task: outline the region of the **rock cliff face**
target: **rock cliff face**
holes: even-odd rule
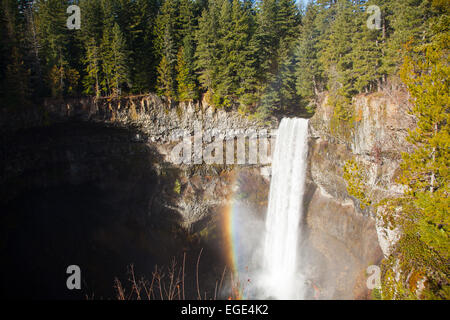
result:
[[[268,181],[260,175],[261,165],[175,165],[168,156],[173,146],[171,132],[179,128],[191,134],[195,123],[201,123],[202,129],[222,136],[244,134],[271,126],[248,120],[236,112],[215,110],[202,103],[177,106],[152,95],[111,101],[88,99],[78,99],[46,102],[39,112],[31,112],[25,115],[9,114],[0,119],[2,132],[0,148],[0,201],[2,245],[0,251],[3,260],[1,293],[13,297],[44,298],[84,298],[85,294],[108,298],[113,297],[112,287],[115,276],[126,276],[126,265],[133,264],[149,279],[155,264],[169,265],[172,257],[182,258],[184,250],[188,252],[186,266],[195,265],[199,250],[203,248],[201,271],[205,276],[201,285],[209,297],[213,295],[215,281],[220,278],[226,263],[225,240],[222,236],[222,215],[232,192],[239,192],[241,197],[251,202],[264,202],[252,199],[253,194],[268,192]],[[80,293],[68,292],[65,286],[65,275],[61,270],[72,264],[79,264],[86,276],[87,290]],[[250,190],[233,190],[232,181],[243,179]],[[23,293],[23,286],[31,289]],[[12,124],[19,124],[13,128],[7,126]]]
[[[413,127],[414,119],[408,115],[408,97],[400,92],[385,92],[361,95],[354,99],[355,113],[355,127],[345,132],[335,130],[332,124],[333,108],[328,105],[327,96],[323,99],[310,123],[309,180],[310,194],[308,198],[306,222],[308,230],[308,243],[312,246],[309,258],[323,269],[312,277],[323,287],[322,297],[347,299],[358,298],[367,298],[368,291],[365,282],[367,278],[365,272],[369,265],[378,264],[384,255],[388,255],[390,247],[395,240],[396,234],[382,228],[375,211],[366,209],[362,210],[358,200],[348,194],[343,176],[343,168],[346,161],[353,158],[363,164],[365,175],[370,197],[377,200],[403,192],[401,187],[395,183],[402,152],[407,152],[410,147],[406,141],[408,129]]]
[[[121,267],[135,261],[128,261],[134,254],[126,244],[117,242],[117,235],[142,247],[134,248],[140,257],[151,255],[156,262],[166,252],[175,252],[187,240],[190,244],[205,240],[206,245],[215,246],[214,251],[224,249],[224,239],[220,239],[221,216],[233,194],[246,201],[263,221],[268,196],[270,165],[181,165],[172,163],[169,155],[174,145],[172,133],[180,129],[192,135],[196,124],[200,123],[203,129],[226,139],[241,134],[250,136],[256,131],[267,130],[270,138],[275,131],[278,122],[264,123],[246,118],[234,111],[216,110],[204,102],[177,105],[153,95],[147,95],[113,100],[86,98],[45,102],[40,112],[30,113],[17,119],[17,115],[1,117],[0,128],[8,134],[2,135],[0,191],[6,214],[3,234],[10,234],[13,242],[25,231],[16,231],[22,217],[30,219],[22,207],[23,200],[33,196],[30,206],[37,206],[36,212],[45,212],[44,219],[59,219],[56,212],[67,209],[75,216],[79,210],[85,210],[84,218],[86,223],[92,219],[97,221],[87,234],[89,252],[105,245],[113,257],[113,252],[130,252],[120,258]],[[384,255],[388,255],[396,234],[382,228],[375,211],[361,209],[358,200],[348,195],[343,177],[343,167],[346,161],[353,158],[363,164],[371,198],[378,199],[403,192],[395,182],[402,153],[411,150],[405,139],[408,129],[414,127],[414,119],[408,115],[407,96],[394,90],[355,97],[355,126],[344,133],[333,125],[333,108],[323,99],[310,123],[309,160],[304,222],[306,238],[300,243],[304,249],[305,272],[312,282],[309,298],[328,299],[369,298],[365,271],[369,265],[378,264]],[[90,204],[100,199],[91,209],[76,206],[78,194]],[[9,123],[21,123],[22,128],[39,127],[12,133]],[[51,208],[46,207],[52,194],[62,198]],[[107,274],[110,278],[118,273],[117,268]],[[233,183],[239,181],[239,190],[233,190]],[[105,277],[104,286],[109,288],[111,282]],[[178,237],[169,240],[174,229]],[[164,245],[148,245],[164,241]],[[11,264],[9,269],[14,270],[18,266]],[[50,297],[54,288],[48,288]]]
[[[224,164],[214,165],[174,165],[171,153],[175,146],[182,141],[184,135],[189,135],[193,143],[195,129],[210,135],[215,138],[222,139],[224,147],[227,140],[242,136],[252,139],[255,134],[266,134],[269,153],[273,131],[277,126],[276,119],[269,123],[250,119],[232,110],[217,110],[204,101],[177,104],[153,94],[114,99],[86,97],[60,100],[51,99],[44,102],[40,112],[21,114],[3,114],[0,127],[8,133],[3,139],[8,140],[20,139],[21,135],[13,133],[18,128],[7,128],[12,123],[23,127],[51,127],[56,124],[77,122],[97,124],[101,127],[120,128],[128,130],[128,145],[145,145],[150,149],[154,149],[160,157],[160,162],[154,165],[163,175],[168,166],[175,166],[179,172],[179,176],[176,180],[180,185],[180,193],[179,200],[175,206],[171,205],[170,208],[180,213],[185,219],[184,225],[188,228],[203,219],[220,206],[224,206],[230,192],[227,188],[227,176],[220,173],[236,170],[236,166]],[[33,153],[33,147],[24,142],[22,150],[26,154],[22,154],[14,147],[9,153],[4,174],[0,179],[0,185],[6,186],[9,179],[13,179],[17,173],[24,177],[26,171],[35,165],[34,160],[21,162],[19,158],[38,157],[51,168],[53,162],[64,163],[72,169],[63,180],[72,183],[72,179],[83,181],[85,177],[76,175],[86,175],[90,177],[101,174],[104,170],[86,161],[83,165],[86,170],[77,170],[80,161],[76,157],[90,156],[92,151],[105,156],[112,153],[116,156],[130,157],[127,151],[111,149],[110,138],[105,138],[104,144],[98,141],[100,150],[81,150],[81,155],[73,155],[70,150],[63,154],[54,147],[46,146],[51,155],[39,152]],[[239,166],[266,177],[270,174],[270,156],[267,163],[254,165],[247,163],[243,166]],[[92,146],[93,142],[84,141],[76,143]],[[196,155],[193,149],[192,161]],[[69,140],[62,143],[70,144]],[[53,159],[46,159],[49,155]]]
[[[82,134],[73,136],[75,140],[82,137],[82,141],[77,141],[78,148],[72,146],[63,152],[64,144],[70,144],[69,137],[63,136],[64,141],[60,142],[60,148],[42,143],[34,146],[23,140],[23,147],[16,147],[17,143],[5,143],[7,157],[0,185],[5,187],[18,176],[24,176],[39,164],[48,168],[57,163],[62,163],[70,169],[64,177],[59,177],[65,183],[83,182],[86,178],[106,174],[102,168],[94,164],[98,162],[94,157],[93,163],[89,160],[83,162],[81,158],[85,156],[89,159],[93,153],[103,157],[112,156],[128,158],[136,145],[144,145],[148,149],[154,149],[160,157],[159,163],[154,163],[158,174],[164,174],[167,167],[176,167],[179,172],[179,177],[174,179],[179,185],[179,194],[177,203],[169,208],[180,213],[184,220],[184,225],[188,228],[208,216],[219,207],[225,205],[230,192],[227,184],[230,178],[225,172],[236,171],[236,165],[219,164],[215,165],[174,165],[171,153],[175,145],[181,142],[184,134],[194,137],[195,130],[199,129],[202,134],[206,133],[223,140],[223,146],[226,146],[226,141],[243,135],[252,140],[255,134],[266,134],[269,152],[273,130],[277,125],[275,119],[271,123],[252,120],[232,110],[218,110],[203,102],[173,103],[154,94],[115,99],[98,99],[87,97],[77,99],[51,100],[44,101],[41,112],[30,113],[20,121],[14,119],[7,113],[1,122],[1,128],[7,130],[8,118],[13,123],[20,124],[24,127],[51,127],[59,123],[94,123],[99,128],[120,128],[128,130],[122,148],[132,150],[118,150],[114,143],[115,135],[108,137],[104,135],[100,138],[94,135],[94,139],[105,140],[90,142]],[[240,168],[268,177],[270,170],[270,156],[265,164],[245,164]],[[23,139],[22,134],[7,133],[5,141]],[[49,177],[42,177],[41,182],[45,184],[50,183]],[[38,147],[48,150],[50,154],[46,153]],[[93,144],[99,149],[93,151]],[[91,126],[88,131],[96,131]],[[192,160],[196,157],[194,149]]]
[[[58,99],[46,99],[40,107],[29,110],[20,110],[20,112],[13,112],[4,108],[0,109],[0,130],[9,131],[21,128],[40,126],[59,121],[78,120],[96,122],[113,125],[121,125],[127,127],[138,127],[143,133],[152,138],[152,142],[168,142],[173,132],[178,129],[189,129],[193,131],[195,122],[200,121],[204,130],[211,130],[224,132],[231,132],[235,130],[240,133],[255,129],[276,127],[276,123],[269,125],[256,120],[251,120],[235,111],[229,110],[216,109],[204,101],[176,103],[154,94],[132,96],[121,98],[101,98],[89,97]]]
[[[105,98],[98,99],[92,98],[71,99],[62,101],[54,100],[49,100],[44,103],[44,109],[47,115],[54,120],[80,119],[129,127],[138,127],[142,133],[149,137],[151,142],[166,143],[170,141],[174,132],[181,129],[193,133],[195,124],[200,123],[204,131],[209,131],[213,133],[220,133],[225,136],[233,134],[244,134],[256,130],[269,129],[277,125],[272,123],[272,125],[255,120],[251,120],[235,111],[228,111],[221,109],[216,109],[204,101],[180,103],[172,102],[153,94],[137,96],[109,100]]]

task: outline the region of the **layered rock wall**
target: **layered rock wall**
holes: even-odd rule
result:
[[[365,271],[369,265],[378,264],[384,255],[388,255],[397,235],[396,233],[382,228],[378,213],[371,208],[362,209],[358,200],[348,194],[343,176],[343,168],[347,160],[354,159],[361,163],[368,189],[368,196],[376,201],[399,194],[403,191],[401,186],[396,183],[402,152],[410,151],[411,147],[406,140],[408,130],[414,126],[414,119],[408,113],[408,96],[400,92],[380,92],[371,94],[357,96],[353,102],[355,110],[354,124],[347,132],[337,131],[333,125],[333,107],[329,105],[327,97],[323,99],[310,123],[310,134],[309,171],[308,184],[313,191],[308,201],[306,221],[309,233],[308,242],[312,247],[311,259],[316,259],[316,264],[323,266],[316,280],[328,289],[321,297],[346,299],[359,298],[367,298],[368,291],[365,282],[366,278]]]

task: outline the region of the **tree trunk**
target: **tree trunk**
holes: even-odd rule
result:
[[[39,56],[39,43],[37,37],[36,27],[34,22],[34,18],[33,14],[32,5],[30,5],[25,12],[27,22],[30,30],[31,36],[31,40],[33,49],[34,59],[34,63],[38,79],[37,80],[38,91],[41,91],[43,82],[42,79],[42,71]]]
[[[436,178],[435,173],[433,170],[431,174],[430,189],[430,191],[432,194],[435,190]],[[432,163],[434,167],[436,156],[436,149],[434,146],[432,153]],[[438,131],[438,126],[436,122],[434,125],[434,136],[436,135]]]

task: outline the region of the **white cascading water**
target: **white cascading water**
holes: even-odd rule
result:
[[[266,223],[266,233],[264,246],[263,267],[263,285],[267,295],[276,299],[303,299],[302,291],[303,281],[297,273],[297,267],[298,241],[301,235],[299,226],[303,211],[302,207],[306,173],[308,147],[307,143],[308,129],[308,119],[293,119],[283,118],[278,129],[272,163],[272,174]]]

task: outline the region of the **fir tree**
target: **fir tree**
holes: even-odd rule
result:
[[[66,12],[67,8],[62,1],[56,0],[50,0],[46,1],[39,1],[37,4],[38,17],[37,15],[37,24],[41,39],[42,51],[42,56],[45,60],[44,63],[46,67],[47,82],[50,88],[51,96],[63,96],[67,87],[66,78],[66,73],[70,68],[69,62],[70,58],[70,38],[69,31],[65,24],[67,19]]]
[[[101,47],[102,55],[102,69],[105,77],[102,83],[103,91],[107,92],[108,95],[120,95],[122,89],[129,81],[127,64],[128,54],[125,40],[118,24],[114,23],[112,30],[106,28],[104,31]]]
[[[16,1],[8,0],[2,2],[0,10],[0,24],[2,35],[0,41],[1,47],[0,52],[1,56],[0,73],[1,77],[0,84],[0,99],[7,106],[20,106],[26,103],[29,96],[28,83],[28,75],[24,65],[23,55],[19,39],[20,33],[23,29],[18,19],[18,8],[13,4]]]
[[[328,89],[333,92],[337,92],[347,98],[355,93],[354,85],[355,77],[353,70],[353,37],[359,33],[361,29],[358,25],[357,9],[350,0],[338,0],[337,5],[336,18],[330,26],[329,36],[325,41],[325,45],[320,57],[321,61],[328,73]]]
[[[261,52],[259,58],[261,62],[261,68],[260,72],[263,76],[262,83],[265,88],[261,99],[261,103],[258,109],[258,113],[265,116],[276,110],[291,108],[299,102],[295,86],[295,66],[296,62],[294,54],[294,48],[295,40],[299,35],[299,28],[300,22],[299,11],[295,4],[295,1],[285,0],[276,1],[268,0],[262,2],[259,20],[259,25],[256,33],[256,37],[258,48]]]
[[[181,47],[178,54],[177,59],[177,69],[176,67],[177,75],[176,79],[178,87],[178,99],[181,101],[191,101],[198,98],[197,93],[196,84],[191,74],[190,69],[186,60],[186,56],[185,52],[184,47]]]
[[[164,40],[164,48],[162,52],[162,58],[159,65],[157,70],[158,74],[157,89],[159,94],[164,95],[170,98],[174,99],[176,96],[176,71],[175,69],[177,60],[177,56],[175,50],[175,44],[173,39],[171,35],[170,26],[167,25],[166,28]]]
[[[391,74],[396,73],[403,60],[402,53],[403,46],[408,43],[413,46],[429,42],[428,25],[429,19],[435,16],[436,12],[430,0],[400,0],[391,2],[387,8],[393,12],[389,20],[393,30],[387,42],[386,54],[384,60],[387,69]]]
[[[355,90],[358,92],[369,92],[379,87],[383,78],[382,60],[383,50],[383,33],[378,30],[371,30],[366,25],[367,15],[362,12],[358,16],[357,27],[359,32],[355,34],[353,39],[352,62],[352,70],[356,78],[354,85]],[[369,4],[365,4],[367,9]]]
[[[255,14],[250,1],[244,1],[241,5],[239,1],[234,1],[232,16],[234,35],[234,49],[236,53],[235,62],[236,60],[236,72],[238,76],[236,79],[236,93],[243,108],[254,107],[258,101],[258,92],[260,87],[258,81],[257,48],[254,35],[256,28]]]
[[[276,27],[280,41],[280,47],[278,51],[278,56],[284,59],[286,56],[291,54],[292,46],[296,40],[300,35],[300,13],[295,0],[278,0],[277,6],[276,19]]]
[[[220,9],[220,0],[211,0],[207,9],[203,10],[201,17],[199,18],[198,29],[195,36],[197,44],[197,48],[195,55],[196,60],[195,62],[197,71],[199,75],[199,81],[202,87],[208,92],[208,96],[212,96],[218,80],[218,60],[221,53],[219,46],[219,22],[218,24]]]
[[[277,33],[276,27],[274,24],[277,19],[277,5],[276,0],[264,0],[259,3],[257,22],[257,29],[255,35],[255,41],[258,51],[257,62],[259,66],[260,83],[267,83],[272,75],[276,73],[278,68],[277,62],[277,54],[279,42],[279,37]]]
[[[179,0],[166,0],[163,4],[156,20],[156,37],[155,42],[157,55],[161,58],[160,63],[157,69],[158,74],[157,87],[157,92],[170,98],[175,99],[177,94],[176,89],[176,76],[177,54],[180,46],[181,34],[181,27],[179,17]]]
[[[150,90],[154,90],[156,81],[157,54],[154,47],[155,39],[154,28],[158,7],[159,0],[137,0],[130,5],[129,24],[129,47],[133,49],[130,52],[130,69],[131,73],[130,80],[132,84],[132,92],[137,93],[142,93]]]
[[[85,61],[86,65],[86,75],[84,81],[85,93],[90,94],[95,94],[97,98],[101,96],[100,77],[101,64],[100,55],[100,50],[99,46],[94,38],[91,38],[87,44],[87,48]]]
[[[429,44],[412,47],[416,55],[406,57],[400,74],[411,95],[413,107],[411,111],[417,120],[417,128],[411,132],[408,139],[415,147],[414,152],[403,154],[402,171],[398,181],[407,187],[404,196],[394,199],[388,199],[383,203],[387,209],[385,213],[390,216],[388,226],[398,227],[401,232],[401,238],[397,243],[393,254],[384,264],[387,270],[384,275],[382,291],[384,298],[391,299],[417,298],[438,299],[449,299],[450,295],[449,271],[448,263],[450,248],[449,183],[450,136],[449,119],[449,78],[450,70],[448,58],[448,24],[448,8],[442,8],[447,14],[433,20],[432,28],[434,35]],[[393,264],[398,264],[400,277],[396,276],[389,271]],[[424,291],[417,290],[417,281],[425,279]]]
[[[158,67],[158,92],[165,95],[170,98],[174,96],[172,79],[167,76],[171,73],[171,69],[169,64],[165,56],[164,55]]]
[[[296,59],[297,57],[296,74],[297,79],[296,82],[297,93],[304,98],[309,100],[314,98],[319,92],[323,90],[323,71],[318,60],[318,56],[320,36],[320,32],[317,26],[317,17],[318,9],[315,4],[309,3],[306,13],[304,17],[299,40],[296,49]]]
[[[24,38],[25,46],[24,60],[25,64],[29,66],[30,73],[29,76],[29,89],[31,97],[35,102],[40,100],[40,98],[44,93],[44,80],[42,68],[41,53],[41,48],[38,31],[36,24],[36,19],[34,5],[35,7],[35,2],[31,0],[21,0],[19,3],[19,12],[23,13],[25,26],[24,31],[25,35]]]
[[[111,46],[113,61],[113,75],[111,79],[112,81],[110,85],[113,89],[113,93],[117,95],[121,95],[121,90],[124,85],[128,85],[129,78],[128,67],[128,56],[129,56],[124,36],[123,35],[118,24],[115,24],[113,28],[112,35],[112,41]]]
[[[197,77],[195,71],[195,57],[194,57],[196,48],[195,37],[195,33],[197,22],[194,11],[195,9],[194,3],[190,0],[181,0],[180,7],[180,20],[181,24],[182,46],[179,51],[178,55],[177,72],[178,94],[180,100],[191,100],[198,99],[198,88]],[[179,75],[181,71],[183,75]]]
[[[231,60],[235,58],[236,52],[233,52],[233,36],[234,36],[232,19],[231,15],[232,9],[232,5],[230,1],[224,0],[221,3],[220,13],[218,23],[219,27],[218,34],[218,44],[220,53],[217,58],[217,80],[214,87],[213,86],[214,92],[213,103],[216,105],[223,105],[227,106],[230,105],[233,98],[233,87],[236,75],[235,70],[236,64]]]

